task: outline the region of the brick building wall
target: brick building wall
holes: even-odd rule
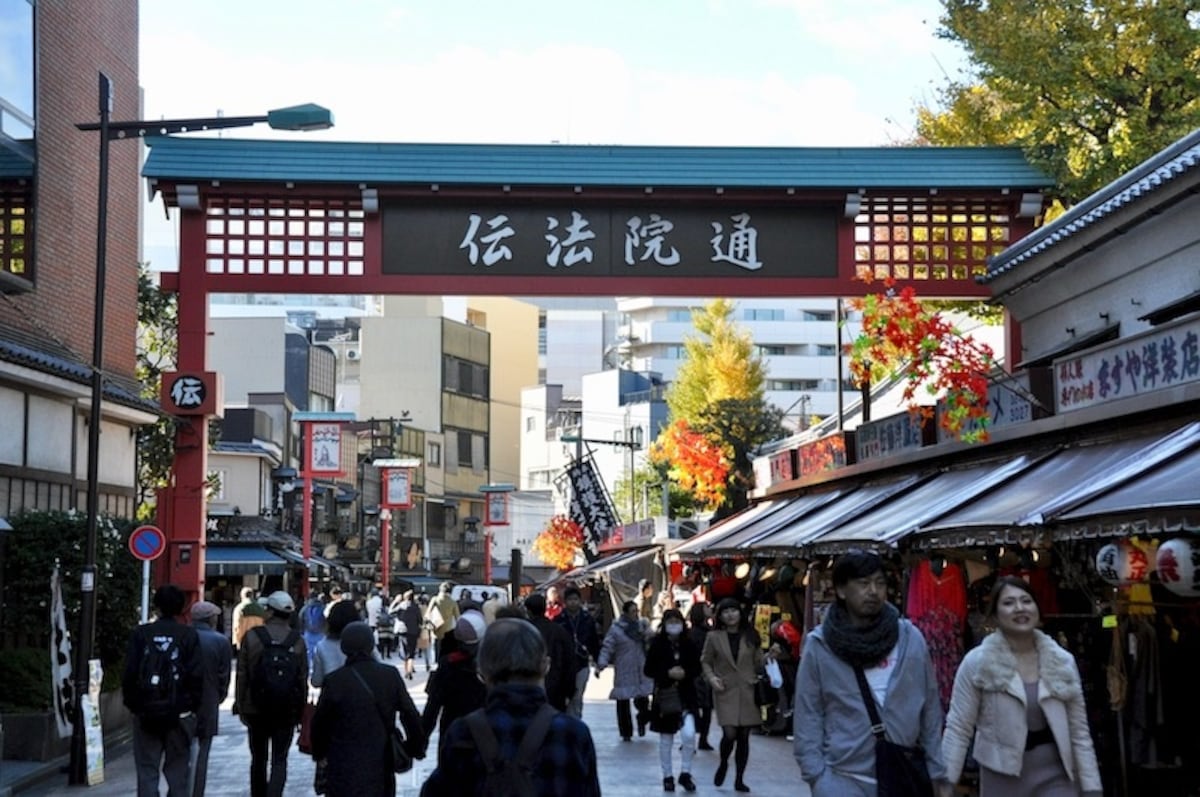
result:
[[[37,159],[34,234],[34,289],[31,293],[10,295],[0,305],[0,324],[63,344],[83,362],[91,362],[95,276],[99,135],[75,129],[75,123],[98,121],[97,72],[104,71],[114,82],[113,120],[140,119],[138,76],[138,10],[136,0],[39,0],[36,7],[37,121]],[[104,357],[105,369],[131,378],[135,367],[139,194],[139,143],[131,141],[112,142],[110,153]]]

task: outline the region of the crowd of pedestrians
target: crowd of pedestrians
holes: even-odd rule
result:
[[[333,589],[300,605],[283,590],[262,597],[244,589],[227,636],[217,628],[222,610],[206,600],[186,606],[182,591],[166,584],[153,595],[157,618],[132,632],[121,686],[134,717],[133,750],[139,797],[157,795],[161,775],[171,797],[204,797],[211,739],[218,733],[219,707],[233,684],[233,712],[247,729],[251,797],[278,797],[283,793],[291,744],[314,757],[316,794],[394,796],[396,774],[430,753],[438,762],[422,788],[423,797],[465,794],[599,795],[595,741],[581,714],[588,677],[611,667],[619,743],[657,733],[663,792],[698,790],[693,765],[697,750],[712,750],[710,730],[720,728],[714,786],[724,786],[732,762],[734,791],[751,792],[751,734],[766,730],[760,682],[770,664],[788,673],[776,683],[778,715],[789,722],[798,771],[816,797],[877,797],[902,780],[924,797],[952,795],[970,751],[979,767],[982,797],[1036,794],[1051,797],[1094,797],[1103,793],[1074,658],[1040,630],[1036,595],[1020,578],[998,578],[988,605],[997,630],[967,655],[957,673],[948,714],[944,714],[925,639],[890,603],[883,561],[871,552],[842,555],[831,571],[835,598],[823,620],[801,641],[797,628],[774,624],[764,643],[738,599],[693,603],[684,614],[644,582],[603,634],[576,587],[533,593],[516,606],[505,605],[486,592],[453,596],[447,583],[425,604],[410,591],[390,601],[380,589],[358,601]],[[405,686],[420,659],[430,673],[421,714]],[[387,663],[394,644],[402,665]],[[437,750],[427,750],[436,731]]]

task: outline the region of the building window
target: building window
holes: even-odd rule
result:
[[[430,442],[427,446],[427,464],[432,467],[440,467],[441,463],[441,458],[442,448],[440,443]]]
[[[683,345],[669,345],[665,347],[664,354],[664,359],[673,360],[682,360],[687,358],[686,347]]]
[[[669,309],[667,313],[667,321],[678,323],[690,323],[692,320],[692,310],[689,308],[677,309]]]
[[[759,345],[757,348],[758,355],[762,357],[775,356],[784,356],[786,353],[786,347],[782,345]]]
[[[817,344],[817,356],[836,356],[836,346],[831,344]]]
[[[785,311],[782,309],[770,308],[748,308],[743,310],[743,320],[748,321],[781,321],[785,320]]]
[[[809,311],[805,310],[802,315],[804,321],[825,322],[834,321],[834,313],[831,311]]]
[[[527,432],[532,432],[536,430],[536,416],[531,415],[526,418],[525,428]]]
[[[460,467],[472,467],[472,435],[466,431],[457,431],[457,462]]]
[[[547,320],[546,313],[544,310],[539,313],[538,326],[538,355],[544,355],[547,353]]]

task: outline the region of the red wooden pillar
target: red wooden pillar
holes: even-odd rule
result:
[[[171,485],[167,489],[172,492],[164,517],[160,516],[160,525],[168,539],[164,566],[158,569],[160,583],[173,583],[186,593],[190,602],[204,597],[207,505],[206,489],[208,441],[208,418],[204,415],[186,415],[179,418]],[[178,288],[178,370],[182,372],[204,372],[206,367],[207,313],[208,298],[205,274],[205,219],[203,211],[180,210],[181,218]]]

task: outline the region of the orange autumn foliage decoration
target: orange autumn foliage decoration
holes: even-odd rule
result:
[[[850,365],[852,380],[859,386],[875,383],[902,369],[905,381],[903,399],[910,409],[918,409],[928,418],[933,408],[917,404],[915,395],[921,385],[929,396],[944,395],[947,411],[941,415],[940,422],[943,428],[965,442],[984,442],[988,440],[987,375],[994,365],[992,348],[963,333],[940,314],[921,303],[911,285],[897,291],[889,279],[886,291],[850,301],[850,306],[862,312],[863,333],[852,343]]]
[[[563,515],[555,515],[548,522],[545,528],[534,540],[532,548],[545,562],[559,570],[566,570],[574,564],[576,555],[584,544],[584,535],[582,527],[578,523]]]
[[[649,456],[653,463],[666,463],[669,467],[668,475],[699,504],[708,508],[714,508],[724,502],[731,469],[731,458],[725,447],[691,428],[686,420],[679,419],[665,429],[650,449]]]

